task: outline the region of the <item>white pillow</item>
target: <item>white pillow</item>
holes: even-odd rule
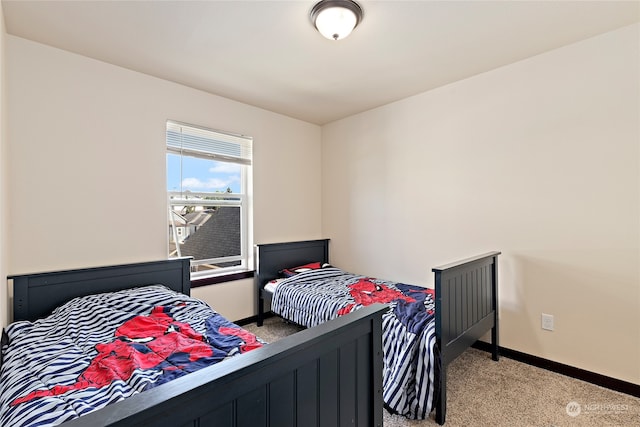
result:
[[[267,283],[264,288],[267,292],[274,293],[276,288],[279,284],[280,283],[286,279],[284,278],[277,278],[279,279],[274,279],[268,282]]]

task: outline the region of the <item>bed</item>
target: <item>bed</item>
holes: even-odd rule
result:
[[[64,422],[64,426],[131,426],[135,425],[208,426],[382,426],[382,378],[381,317],[385,307],[373,306],[366,310],[293,335],[268,345],[257,345],[250,351],[236,351],[237,355],[121,399]],[[91,308],[94,300],[109,296],[109,306],[124,307],[155,305],[151,311],[164,320],[169,312],[173,328],[179,315],[191,315],[204,307],[192,310],[190,294],[189,259],[168,260],[55,272],[12,276],[14,321],[7,329],[27,327],[32,324],[46,322],[50,313],[73,317],[85,304]],[[95,333],[112,333],[109,322],[96,310],[93,316],[99,319],[99,327],[79,329],[81,338],[88,340]],[[27,380],[16,384],[25,391],[17,394],[29,403],[42,397],[36,393],[52,394],[50,390],[37,390],[35,395]],[[150,315],[146,306],[142,316],[128,317],[123,326],[136,331]],[[60,371],[65,387],[79,383],[74,374]],[[12,340],[3,334],[2,353],[5,357],[12,354]],[[8,370],[10,356],[2,361],[2,376],[16,369]],[[190,354],[190,360],[201,360],[198,346]],[[122,294],[135,294],[138,299],[122,301]],[[129,337],[136,346],[149,342]],[[178,322],[178,328],[193,333],[187,325]],[[81,392],[88,392],[90,388],[83,383]],[[166,310],[167,306],[178,307],[178,311]],[[179,293],[177,300],[167,297]],[[253,340],[243,339],[244,345]],[[36,362],[41,355],[34,353]],[[82,372],[90,371],[83,365]],[[64,394],[69,390],[57,389]]]
[[[256,276],[259,302],[258,326],[262,324],[265,314],[265,306],[268,301],[274,313],[303,326],[311,326],[366,306],[368,297],[359,298],[353,289],[367,284],[400,296],[395,299],[388,298],[390,309],[383,315],[384,381],[384,404],[391,412],[415,419],[425,419],[435,410],[435,421],[441,425],[446,421],[446,374],[448,364],[485,334],[491,331],[491,353],[493,360],[498,360],[498,252],[487,253],[431,269],[435,277],[435,289],[428,291],[424,288],[390,282],[344,272],[329,265],[329,239],[256,245],[258,267]],[[414,297],[421,288],[426,295],[407,304],[411,292]],[[291,274],[293,267],[303,267],[296,272]],[[406,340],[402,347],[397,344],[399,340]],[[413,314],[407,307],[417,307]],[[344,290],[335,290],[342,285]],[[365,289],[364,294],[371,293]]]

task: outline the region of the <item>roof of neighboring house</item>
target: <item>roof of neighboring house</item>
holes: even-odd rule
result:
[[[192,256],[195,260],[228,256],[239,255],[241,250],[240,245],[240,208],[236,207],[219,207],[211,214],[209,219],[187,238],[181,246],[181,256]]]
[[[206,223],[211,216],[215,212],[212,210],[207,210],[203,211],[198,211],[190,213],[184,215],[184,217],[190,225],[194,225],[199,227]]]
[[[188,220],[177,212],[173,210],[170,211],[172,216],[171,221],[177,226],[184,226],[187,224]]]

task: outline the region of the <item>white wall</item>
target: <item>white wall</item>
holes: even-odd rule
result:
[[[12,36],[7,36],[8,120],[10,124],[8,135],[10,165],[8,169],[10,230],[6,239],[9,256],[7,273],[11,274],[167,258],[165,154],[165,121],[169,119],[252,136],[254,140],[254,241],[258,243],[321,237],[320,198],[321,185],[320,128],[314,125],[125,69]],[[215,299],[243,301],[243,309],[225,312],[233,320],[254,314],[255,303],[247,302],[246,295],[254,295],[252,280],[244,280],[233,286],[213,286],[206,294],[215,308]],[[299,203],[280,208],[293,194]]]
[[[323,158],[323,235],[331,239],[331,262],[348,270],[423,285],[432,284],[431,267],[491,250],[501,250],[500,271],[500,345],[640,385],[640,152],[639,25],[634,25],[553,51],[324,126],[322,130]],[[541,312],[555,315],[555,332],[541,331]]]

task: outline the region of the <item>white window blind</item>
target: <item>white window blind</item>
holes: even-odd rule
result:
[[[175,153],[210,158],[218,160],[237,163],[245,165],[251,165],[252,157],[252,138],[244,136],[229,134],[172,121],[167,121],[167,144],[168,150]]]

